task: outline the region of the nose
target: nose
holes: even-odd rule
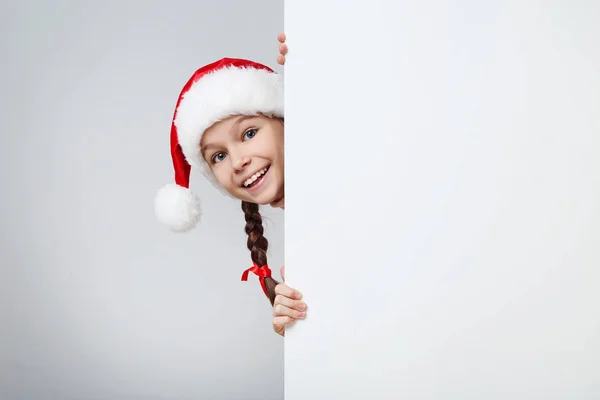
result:
[[[234,159],[232,164],[235,171],[238,172],[243,170],[246,166],[250,164],[250,157],[243,155],[239,155],[234,158]]]

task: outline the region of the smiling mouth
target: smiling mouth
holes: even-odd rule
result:
[[[257,172],[245,181],[243,182],[242,186],[245,188],[251,188],[259,183],[268,170],[269,170],[270,166],[267,166]]]

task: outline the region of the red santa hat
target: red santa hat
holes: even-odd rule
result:
[[[155,212],[159,221],[175,232],[184,232],[193,229],[201,218],[201,210],[200,199],[189,189],[189,178],[192,167],[201,171],[216,187],[220,188],[207,162],[203,159],[200,149],[200,142],[204,131],[217,122],[234,115],[263,115],[275,117],[283,117],[284,113],[283,77],[268,67],[252,61],[240,59],[225,58],[198,69],[191,77],[183,88],[178,99],[171,126],[170,145],[175,176],[174,183],[168,184],[159,190],[155,199]]]

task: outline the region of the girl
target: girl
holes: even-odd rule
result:
[[[250,271],[258,276],[263,290],[273,306],[273,330],[284,337],[286,327],[305,317],[306,306],[299,292],[272,279],[267,260],[268,241],[264,236],[259,205],[268,205],[284,209],[284,131],[283,78],[268,67],[248,60],[225,58],[198,69],[184,86],[177,101],[171,127],[170,137],[171,153],[175,174],[175,183],[167,185],[159,191],[155,200],[155,211],[159,220],[176,232],[189,231],[197,224],[201,216],[199,199],[189,190],[189,178],[192,167],[197,168],[224,194],[240,200],[246,223],[247,245],[254,265],[242,274],[242,280],[247,280]],[[277,36],[280,43],[278,63],[284,65],[287,51],[284,33]],[[284,266],[280,272],[284,279]]]

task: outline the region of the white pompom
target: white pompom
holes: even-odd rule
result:
[[[172,183],[165,186],[158,191],[155,200],[155,211],[157,219],[172,230],[176,232],[185,232],[194,228],[201,218],[201,206],[199,198],[190,190],[176,184]]]

